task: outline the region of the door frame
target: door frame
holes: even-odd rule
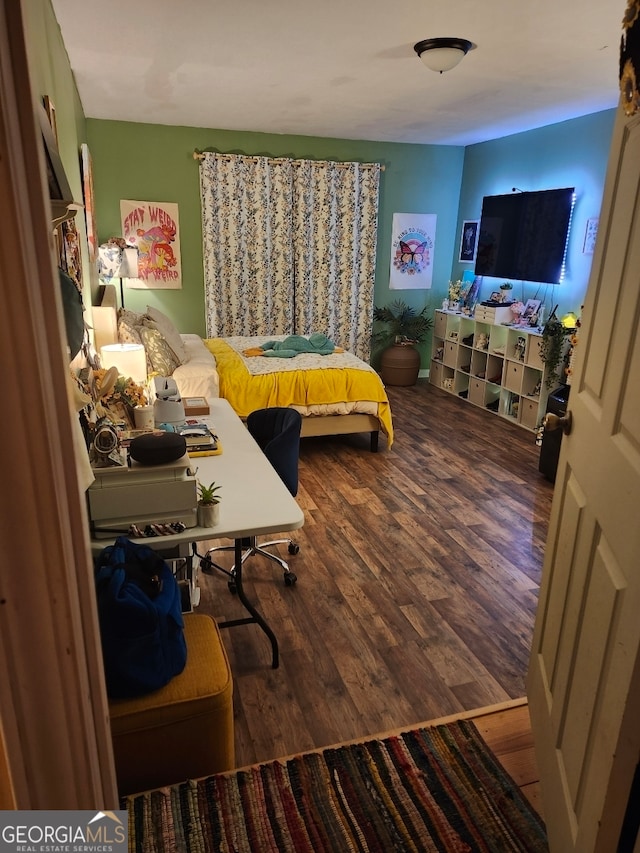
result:
[[[35,108],[39,95],[32,90],[24,24],[24,1],[0,0],[0,209],[4,215],[0,235],[0,354],[4,372],[2,437],[3,487],[0,493],[0,546],[4,564],[0,573],[0,666],[11,689],[0,690],[0,807],[4,809],[117,809],[118,801],[94,591],[86,505],[79,480],[73,432],[76,427],[71,410],[68,377],[69,370],[43,154]]]

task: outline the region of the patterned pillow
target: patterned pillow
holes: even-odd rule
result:
[[[118,331],[118,339],[120,343],[142,344],[143,343],[137,326],[130,325],[126,320],[119,320],[117,329]]]
[[[170,376],[179,365],[179,363],[170,347],[158,329],[152,328],[146,325],[140,325],[138,329],[147,357],[147,365],[149,373],[156,373],[161,376]]]
[[[143,344],[139,331],[139,327],[144,320],[145,315],[131,311],[126,309],[120,308],[117,314],[117,327],[118,339],[120,343]]]
[[[181,365],[187,360],[187,355],[184,343],[178,331],[172,321],[162,312],[152,306],[147,306],[147,312],[146,316],[153,321],[156,327],[161,333],[165,340],[172,350]]]

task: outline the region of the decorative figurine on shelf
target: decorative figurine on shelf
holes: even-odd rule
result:
[[[476,347],[481,350],[488,350],[489,340],[488,335],[485,333],[480,333],[477,338]]]
[[[520,361],[524,361],[525,356],[526,344],[526,338],[519,336],[514,347],[514,351],[516,356]]]
[[[515,324],[519,324],[524,313],[525,309],[525,305],[520,301],[517,301],[512,303],[510,307],[511,312],[513,317],[513,321]]]

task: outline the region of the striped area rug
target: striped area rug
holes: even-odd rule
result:
[[[283,762],[275,761],[232,773],[218,775],[126,798],[123,805],[129,812],[129,849],[133,851],[224,851],[228,853],[330,853],[365,851],[369,853],[399,853],[403,851],[450,853],[548,853],[544,825],[468,720],[458,722],[415,730],[400,735],[301,755]]]

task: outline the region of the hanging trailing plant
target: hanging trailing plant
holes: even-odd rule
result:
[[[562,382],[562,368],[565,358],[567,336],[574,330],[566,329],[556,315],[554,309],[544,326],[540,346],[540,355],[548,371],[545,383],[548,389]]]

